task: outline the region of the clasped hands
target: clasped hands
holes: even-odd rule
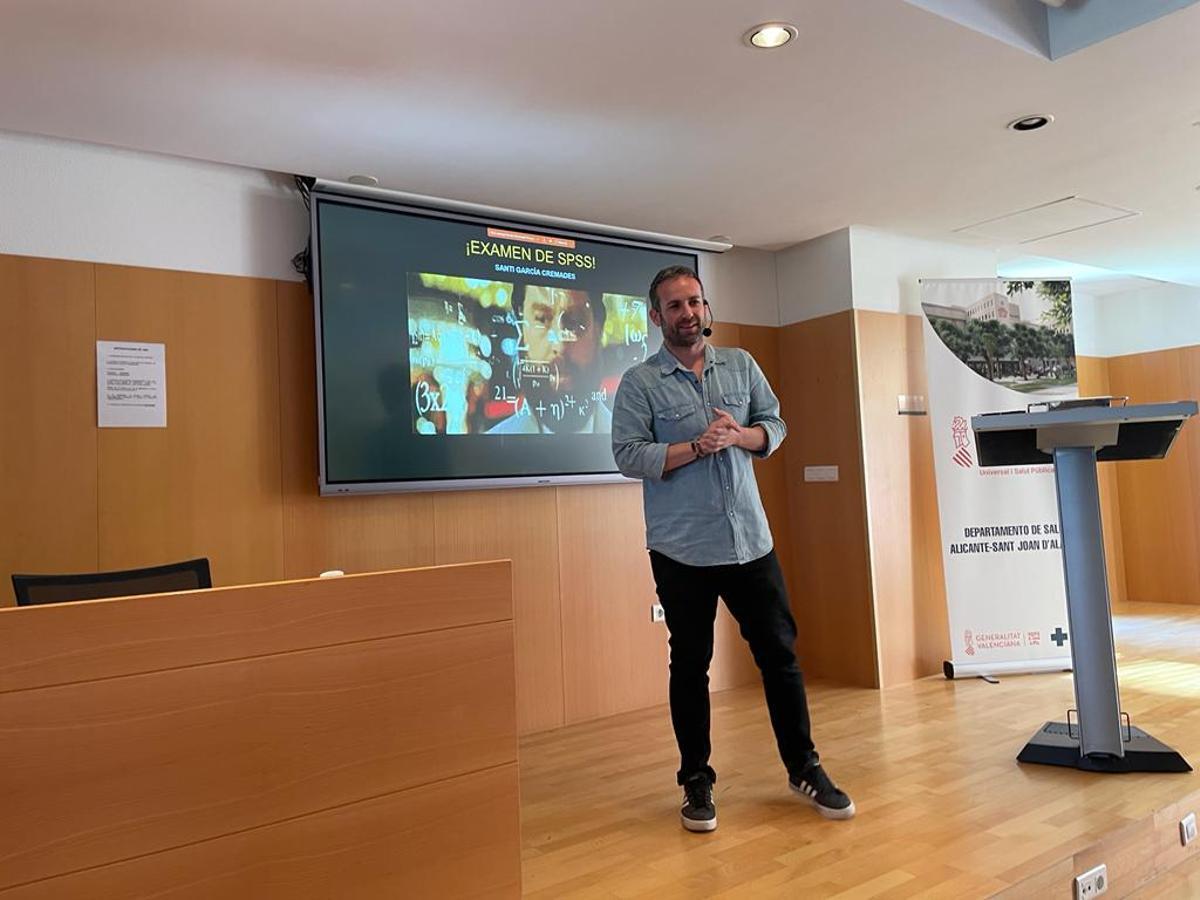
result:
[[[696,444],[704,456],[710,455],[731,446],[742,446],[743,435],[746,431],[727,411],[713,407],[716,416],[705,431],[696,440]]]

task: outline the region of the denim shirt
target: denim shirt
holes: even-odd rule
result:
[[[702,381],[663,346],[658,353],[626,371],[615,397],[612,431],[614,457],[621,474],[642,480],[647,547],[686,565],[705,566],[750,562],[769,553],[773,543],[753,469],[752,456],[768,457],[786,437],[786,425],[779,416],[779,402],[754,358],[742,349],[705,346]],[[668,444],[688,443],[700,436],[715,417],[713,406],[728,411],[741,426],[762,425],[767,439],[764,449],[754,454],[733,446],[664,473]]]

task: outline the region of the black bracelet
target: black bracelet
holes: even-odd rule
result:
[[[697,458],[703,458],[705,454],[702,451],[698,440],[693,440],[690,445],[693,452]]]

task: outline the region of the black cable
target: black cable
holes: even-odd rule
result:
[[[311,234],[303,249],[293,256],[291,262],[295,271],[303,276],[311,292],[312,288],[311,253]],[[311,190],[316,180],[309,176],[293,175],[294,182],[306,209],[311,211]]]
[[[303,275],[307,283],[311,286],[311,245],[309,242],[303,249],[293,256],[291,261],[294,269],[299,274]]]
[[[315,182],[315,178],[308,176],[294,175],[295,184],[307,209],[311,209],[311,189]]]

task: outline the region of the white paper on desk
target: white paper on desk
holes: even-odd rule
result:
[[[165,344],[106,341],[96,341],[98,427],[166,427],[166,395]]]

